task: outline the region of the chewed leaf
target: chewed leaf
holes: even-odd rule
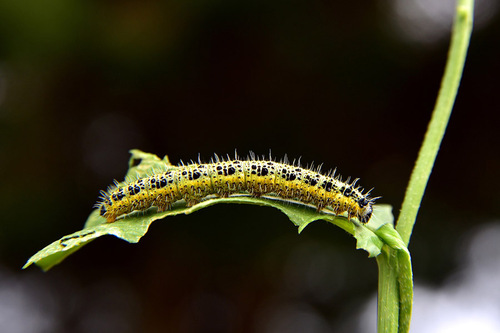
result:
[[[350,221],[346,217],[334,215],[324,211],[318,212],[314,207],[272,196],[265,196],[258,198],[240,194],[224,198],[217,197],[209,198],[191,207],[187,207],[183,200],[176,202],[171,209],[163,212],[158,212],[156,208],[151,208],[145,211],[132,213],[112,223],[106,223],[106,219],[99,215],[98,210],[94,210],[90,215],[83,230],[68,235],[49,245],[30,258],[23,268],[29,267],[33,262],[45,270],[47,270],[59,263],[71,254],[98,237],[105,235],[113,235],[131,243],[137,243],[147,232],[151,223],[157,220],[180,214],[190,214],[200,209],[222,203],[247,204],[274,207],[285,213],[298,228],[299,234],[311,221],[324,220],[336,225],[353,235],[357,240],[357,248],[366,250],[370,257],[378,256],[385,242],[377,234],[378,229],[392,229],[393,217],[391,213],[391,207],[387,205],[375,205],[373,215],[368,224]],[[169,163],[167,156],[162,160],[155,155],[146,153],[136,150],[131,150],[132,156],[129,164],[130,168],[126,178],[143,177],[156,171],[177,168]]]

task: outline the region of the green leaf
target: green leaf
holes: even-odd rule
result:
[[[274,207],[285,213],[298,228],[300,234],[309,223],[319,220],[324,220],[336,225],[354,236],[357,241],[357,248],[366,250],[370,257],[378,256],[384,243],[376,232],[383,227],[394,230],[392,225],[393,219],[390,205],[375,205],[373,215],[369,223],[365,225],[355,222],[349,221],[346,217],[338,216],[325,212],[317,212],[316,208],[291,201],[284,201],[278,198],[270,196],[257,198],[246,195],[236,195],[226,198],[213,197],[191,207],[187,207],[183,200],[176,203],[171,210],[159,212],[153,207],[144,212],[134,212],[113,223],[106,223],[105,219],[98,214],[98,210],[94,210],[90,215],[83,230],[68,235],[49,245],[30,258],[23,268],[29,267],[33,262],[44,270],[48,270],[82,247],[96,238],[105,235],[113,235],[131,243],[137,243],[147,232],[152,222],[179,214],[190,214],[204,208],[217,204],[247,204]],[[176,168],[170,164],[167,157],[162,160],[155,155],[142,152],[138,150],[131,150],[132,156],[129,164],[130,168],[125,178],[131,179],[146,176],[155,171]],[[140,159],[141,163],[135,166],[135,162]]]

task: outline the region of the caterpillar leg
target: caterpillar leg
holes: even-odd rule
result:
[[[157,211],[159,212],[163,212],[171,209],[172,208],[172,204],[170,203],[162,203],[162,204],[157,206]]]
[[[191,199],[186,199],[187,205],[189,207],[191,207],[201,202],[199,201],[201,200]]]
[[[114,216],[109,216],[106,218],[106,222],[109,223],[111,223],[116,221],[116,217]]]

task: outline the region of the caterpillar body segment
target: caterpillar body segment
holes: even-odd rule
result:
[[[184,167],[177,172],[176,182],[175,183],[181,196],[187,202],[188,206],[192,206],[201,201],[205,197],[213,193],[211,178],[207,170],[207,166],[203,164],[192,164]]]
[[[245,186],[245,190],[254,196],[260,196],[264,194],[271,193],[276,193],[276,176],[277,162],[267,161],[248,160],[243,162],[244,166]]]
[[[246,189],[245,182],[245,175],[243,162],[238,160],[233,161],[228,161],[216,162],[208,164],[208,169],[211,170],[211,176],[212,185],[215,191],[213,193],[225,198],[231,194],[243,191]]]

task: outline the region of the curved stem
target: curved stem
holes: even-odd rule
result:
[[[396,229],[400,233],[403,240],[408,245],[419,208],[430,175],[443,137],[449,120],[462,75],[472,29],[474,0],[458,0],[456,16],[453,27],[452,36],[447,62],[436,104],[420,151],[412,174],[409,182]]]

